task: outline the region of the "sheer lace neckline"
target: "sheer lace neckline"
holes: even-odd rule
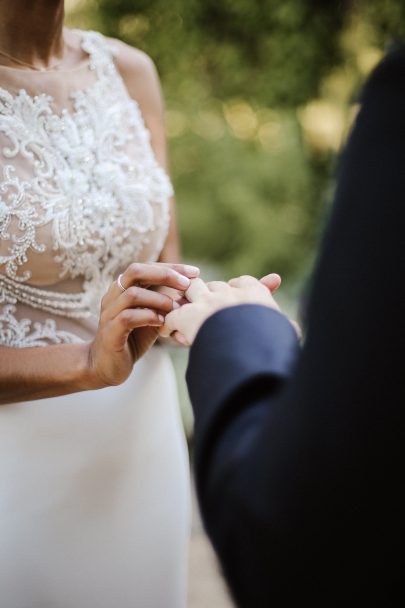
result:
[[[101,76],[106,74],[106,68],[111,68],[111,63],[106,64],[105,59],[105,52],[101,58],[99,54],[100,50],[98,42],[99,35],[93,32],[87,32],[78,30],[74,30],[79,37],[80,41],[80,48],[88,55],[87,59],[82,61],[81,64],[73,68],[65,70],[52,70],[40,72],[10,68],[7,66],[0,66],[11,71],[19,77],[23,76],[25,77],[33,75],[35,80],[38,74],[54,76],[71,74],[76,74],[83,70],[86,75],[90,70],[94,75],[94,81],[83,87],[69,93],[69,99],[71,102],[71,108],[63,107],[58,111],[55,109],[57,105],[55,96],[49,93],[43,92],[35,94],[30,94],[25,87],[21,87],[14,93],[7,89],[0,86],[0,97],[7,101],[9,105],[13,104],[23,97],[27,101],[31,102],[34,106],[38,103],[49,108],[48,112],[51,117],[69,116],[73,117],[78,113],[77,102],[78,97],[85,95],[91,95],[100,83]],[[115,56],[115,49],[109,47],[110,56]]]

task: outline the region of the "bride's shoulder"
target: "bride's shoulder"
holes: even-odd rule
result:
[[[141,103],[146,102],[148,103],[159,100],[161,96],[159,77],[154,61],[146,53],[119,40],[111,38],[107,38],[108,43],[113,51],[115,64],[131,96]]]
[[[93,31],[75,30],[65,28],[65,35],[69,42],[70,46],[84,49],[87,52],[101,51],[103,57],[107,53],[111,56],[118,71],[125,84],[130,96],[138,102],[144,112],[148,110],[160,112],[162,104],[159,76],[154,62],[146,53],[117,39],[108,37],[98,32]]]
[[[89,49],[93,44],[98,48],[102,48],[104,53],[107,46],[117,69],[127,89],[128,93],[138,104],[147,127],[151,133],[154,142],[164,137],[164,105],[158,73],[153,60],[144,52],[117,39],[107,37],[97,32],[85,32],[84,39],[90,42]],[[81,35],[83,40],[83,31]]]

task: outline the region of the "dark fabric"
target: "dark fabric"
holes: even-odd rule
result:
[[[405,233],[405,52],[402,48],[389,55],[376,70],[365,88],[362,107],[344,156],[333,211],[314,279],[309,305],[307,339],[299,357],[292,330],[282,315],[260,307],[243,306],[216,313],[201,329],[191,350],[187,379],[195,416],[195,459],[197,488],[205,525],[212,540],[237,603],[244,608],[288,606],[304,600],[313,606],[356,605],[391,606],[396,592],[401,594],[395,605],[404,600],[403,582],[404,502],[402,496],[404,453]]]

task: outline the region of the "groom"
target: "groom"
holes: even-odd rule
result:
[[[192,345],[187,379],[195,416],[195,458],[198,493],[206,528],[216,549],[237,604],[245,608],[261,608],[298,605],[297,601],[313,606],[382,606],[401,605],[404,600],[404,565],[403,560],[405,508],[403,494],[405,394],[405,64],[405,50],[401,47],[382,62],[366,85],[362,107],[345,154],[332,217],[319,260],[310,301],[308,331],[302,351],[290,321],[279,311],[269,289],[278,286],[274,275],[259,282],[250,277],[207,284],[196,278],[186,295],[191,303],[167,315],[165,331]]]

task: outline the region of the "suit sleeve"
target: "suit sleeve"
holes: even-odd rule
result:
[[[258,307],[242,306],[215,314],[201,329],[191,350],[187,379],[195,414],[195,459],[197,488],[205,525],[212,540],[237,603],[250,608],[268,606],[282,597],[285,606],[297,592],[331,606],[338,599],[361,597],[367,587],[385,606],[400,579],[400,563],[392,558],[404,537],[400,483],[403,454],[403,406],[405,402],[403,359],[405,333],[403,319],[405,267],[405,53],[401,49],[384,60],[366,85],[362,106],[344,156],[331,218],[315,274],[309,306],[307,339],[300,355],[291,327],[281,314]]]

